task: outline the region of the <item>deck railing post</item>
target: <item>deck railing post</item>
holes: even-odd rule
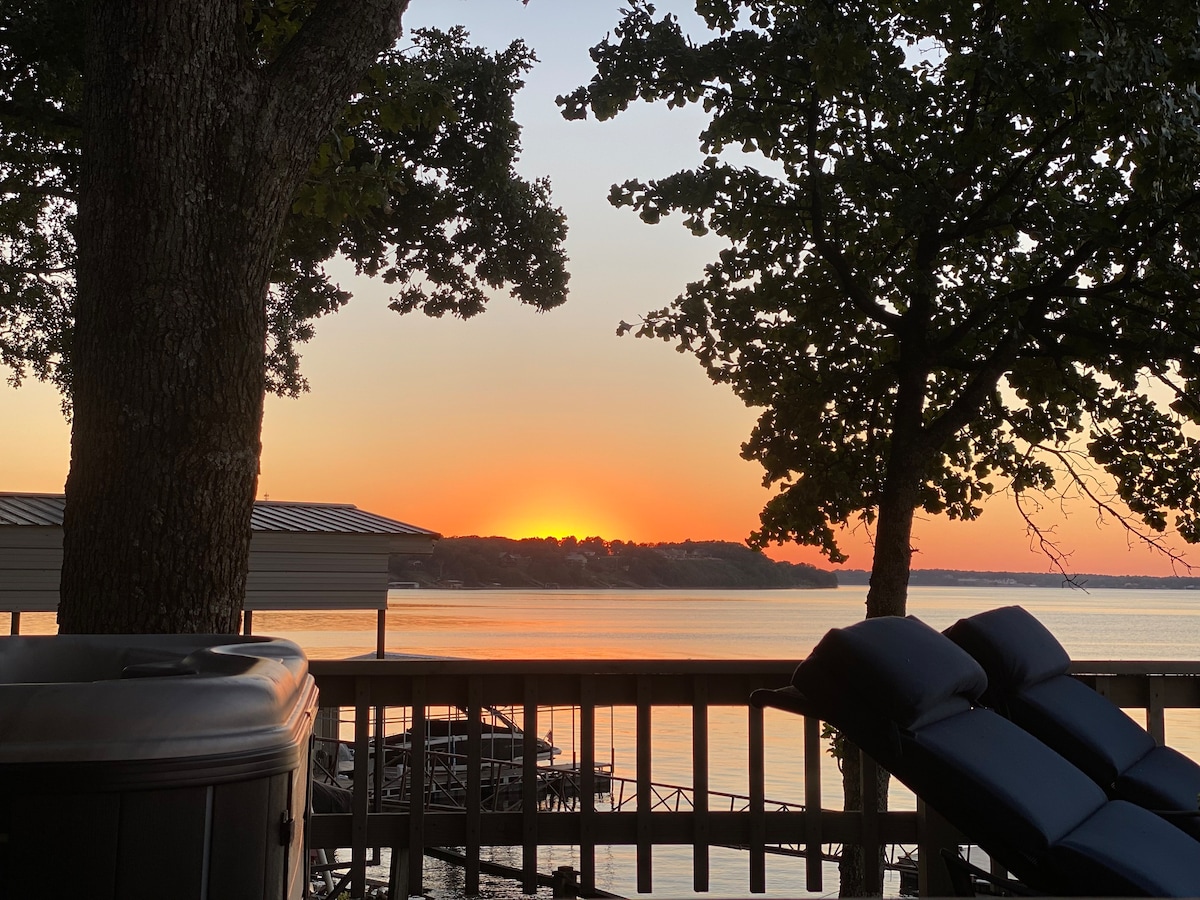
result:
[[[537,776],[537,746],[538,718],[536,676],[527,676],[524,680],[524,734],[521,794],[522,798],[522,891],[527,894],[536,894],[538,886],[537,856],[538,850],[538,798],[539,784]]]
[[[368,774],[370,721],[371,681],[366,675],[354,679],[355,704],[354,711],[354,776],[352,808],[353,812],[352,831],[351,878],[350,888],[352,896],[361,897],[366,893],[368,798],[369,779]]]
[[[385,745],[385,719],[386,707],[377,704],[373,709],[374,734],[373,739],[377,751],[374,755],[374,761],[372,774],[373,796],[371,811],[377,813],[383,811],[383,792],[385,780],[385,758],[386,754],[382,749]],[[375,858],[378,858],[378,847],[374,852]]]
[[[470,897],[479,895],[480,869],[480,853],[482,841],[482,705],[483,681],[480,676],[471,676],[468,680],[466,712],[467,720],[467,785],[465,801],[466,814],[465,871],[465,894]],[[493,790],[499,790],[499,785],[493,785]]]
[[[879,769],[874,759],[859,750],[860,756],[861,797],[862,801],[861,820],[861,844],[864,862],[864,888],[868,896],[881,894],[882,887],[880,877],[881,864],[880,813]]]
[[[388,900],[401,900],[407,896],[411,859],[413,858],[408,847],[392,847],[389,869]]]
[[[580,843],[579,847],[581,886],[584,895],[593,894],[596,888],[596,861],[595,857],[597,814],[596,806],[595,765],[596,724],[595,719],[595,679],[585,675],[580,678],[579,697],[581,754],[580,759]]]
[[[757,706],[748,706],[748,752],[750,831],[749,859],[750,863],[749,879],[751,893],[764,893],[766,889],[765,880],[765,852],[766,836],[765,813],[765,761],[764,710]]]
[[[1166,742],[1165,735],[1165,676],[1157,675],[1147,676],[1148,687],[1147,710],[1146,718],[1148,731],[1158,746],[1164,746]]]
[[[822,756],[821,747],[821,722],[815,717],[805,716],[803,726],[804,758],[804,834],[806,861],[806,890],[813,893],[823,891],[821,767]]]
[[[639,893],[652,892],[652,856],[653,840],[651,767],[652,763],[652,702],[651,683],[647,677],[639,675],[636,679],[636,767],[637,789],[636,826],[636,867],[637,889]]]
[[[709,720],[707,679],[702,675],[693,677],[692,734],[692,755],[694,819],[693,824],[693,889],[697,892],[707,892],[710,888],[710,840],[709,773]]]
[[[409,818],[408,848],[409,852],[408,896],[420,896],[423,892],[424,826],[424,813],[427,790],[427,720],[426,697],[427,687],[425,675],[412,678],[411,693],[411,708],[409,769],[410,773],[408,810]]]
[[[939,814],[918,798],[917,804],[918,841],[919,845],[918,861],[918,892],[921,897],[944,897],[953,896],[955,890],[945,861],[942,856],[943,849],[957,854],[958,844],[958,832]]]

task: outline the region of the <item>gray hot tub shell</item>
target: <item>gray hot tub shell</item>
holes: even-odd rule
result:
[[[305,857],[302,834],[309,742],[316,709],[316,690],[303,652],[290,641],[222,635],[67,636],[0,637],[0,873],[38,873],[27,885],[33,896],[107,898],[294,898],[302,895]]]

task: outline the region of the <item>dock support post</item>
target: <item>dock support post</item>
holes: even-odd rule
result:
[[[558,867],[552,876],[552,897],[557,898],[572,898],[576,896],[576,880],[577,874],[571,866],[564,865]]]
[[[389,871],[388,900],[404,900],[408,895],[410,852],[409,848],[394,847],[392,850]]]
[[[941,897],[954,895],[954,886],[946,863],[941,854],[944,849],[957,854],[959,833],[944,818],[918,798],[917,803],[917,813],[919,850],[918,855],[918,892],[921,897]]]

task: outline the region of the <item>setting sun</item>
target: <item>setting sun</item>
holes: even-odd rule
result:
[[[569,536],[580,538],[598,536],[610,539],[624,535],[626,531],[625,526],[614,517],[595,514],[583,509],[575,510],[563,508],[558,510],[528,511],[514,511],[510,517],[498,519],[491,533],[516,538],[535,537],[539,538],[552,537],[560,539]]]

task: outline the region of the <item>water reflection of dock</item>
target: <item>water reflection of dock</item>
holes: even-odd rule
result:
[[[374,736],[367,744],[367,796],[376,810],[404,811],[413,806],[413,790],[420,791],[422,809],[464,810],[473,773],[478,773],[480,809],[491,811],[517,811],[528,796],[535,797],[537,805],[552,809],[575,809],[584,785],[579,762],[556,761],[563,751],[552,743],[553,728],[543,737],[528,735],[515,723],[516,710],[484,706],[477,718],[468,717],[462,707],[448,707],[414,717],[411,709],[400,710],[390,718],[376,717]],[[319,725],[313,753],[316,777],[332,785],[353,790],[355,769],[353,744],[342,737],[344,723],[327,720]],[[594,796],[604,796],[611,793],[613,762],[594,764],[587,786]],[[522,788],[528,772],[524,762],[527,753],[538,760],[533,770],[536,787],[531,795]],[[472,737],[479,742],[479,755],[473,758],[468,750]],[[575,709],[557,709],[556,713],[575,715]]]
[[[423,777],[420,781],[422,796],[421,808],[428,810],[462,810],[466,808],[469,780],[465,769],[466,755],[426,750]],[[523,799],[523,760],[483,759],[480,769],[481,809],[488,811],[521,811]],[[537,765],[536,770],[536,797],[539,808],[575,811],[582,794],[582,773],[578,765],[567,763]],[[378,779],[369,773],[367,797],[374,808],[389,811],[407,811],[412,805],[412,762],[407,750],[399,755],[396,765],[386,766]],[[608,796],[612,790],[613,777],[608,763],[596,766],[592,779],[595,796]],[[331,784],[353,790],[353,781],[349,774],[337,774],[319,763],[317,777]]]

